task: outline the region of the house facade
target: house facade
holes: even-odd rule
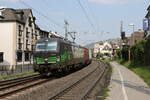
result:
[[[17,9],[7,8],[4,8],[0,9],[0,40],[3,42],[0,42],[0,66],[7,66],[8,70],[9,69],[15,68],[16,65],[25,64],[30,64],[32,63],[33,55],[32,56],[33,52],[34,45],[37,40],[41,38],[41,29],[37,26],[35,22],[36,18],[34,17],[31,9]],[[42,31],[43,32],[42,35],[44,38],[45,34],[44,36],[43,34],[48,32]]]
[[[144,39],[144,31],[142,30],[137,30],[139,31],[134,31],[136,32],[132,33],[130,38],[129,45],[132,46],[136,44]]]
[[[98,42],[100,43],[96,43],[94,46],[93,54],[95,58],[96,57],[98,53],[104,54],[108,54],[112,56],[113,50],[112,45],[108,42]]]
[[[149,7],[147,9],[148,13],[147,13],[143,22],[143,28],[145,32],[145,38],[150,39],[150,4]]]

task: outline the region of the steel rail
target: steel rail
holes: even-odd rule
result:
[[[51,100],[55,100],[55,99],[60,97],[60,96],[64,95],[66,91],[67,91],[67,92],[71,90],[72,88],[73,87],[80,83],[81,81],[85,81],[83,80],[85,79],[93,73],[99,68],[99,63],[97,67],[98,68],[96,68],[88,74],[84,76],[75,82],[63,89],[58,92],[60,93],[55,94],[48,99]]]
[[[11,91],[5,92],[7,93],[0,94],[0,99],[2,99],[8,96],[15,94],[19,92],[30,88],[35,86],[40,85],[51,80],[52,79],[44,79],[39,82],[25,86],[20,87],[22,88],[17,88]]]
[[[103,71],[98,77],[94,83],[93,81],[93,85],[92,83],[91,87],[89,87],[82,97],[82,99],[80,100],[85,100],[86,97],[87,99],[87,97],[94,88],[98,83],[99,81],[100,83],[100,81],[103,77],[108,68],[105,68]]]
[[[39,75],[40,76],[35,76],[23,79],[19,80],[16,80],[9,83],[10,82],[5,83],[0,85],[1,87],[0,86],[0,91],[10,88],[12,88],[18,85],[28,83],[26,82],[30,82],[38,79],[42,77]]]
[[[36,75],[32,75],[21,77],[11,79],[5,80],[0,81],[0,86],[4,85],[5,84],[10,84],[12,82],[19,81],[27,78],[40,76],[40,74],[34,74]]]

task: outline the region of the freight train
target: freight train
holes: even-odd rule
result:
[[[44,74],[46,75],[50,73],[55,74],[60,72],[64,72],[69,71],[73,69],[79,68],[87,65],[91,63],[91,51],[88,51],[90,50],[86,48],[66,40],[58,38],[43,38],[45,39],[41,39],[36,42],[34,54],[34,71],[41,73],[39,74]]]

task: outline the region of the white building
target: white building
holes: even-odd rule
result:
[[[94,46],[94,50],[93,51],[94,57],[96,57],[98,53],[104,54],[108,54],[112,55],[113,51],[112,46],[110,43],[106,42],[98,42],[100,43],[96,43]]]
[[[0,47],[0,66],[8,66],[9,69],[14,68],[15,68],[16,65],[21,64],[26,64],[31,63],[32,59],[32,53],[35,41],[39,39],[41,34],[41,32],[43,36],[46,36],[42,33],[46,33],[41,31],[39,27],[35,24],[35,17],[34,17],[31,9],[20,9],[2,8],[4,9],[0,9]]]

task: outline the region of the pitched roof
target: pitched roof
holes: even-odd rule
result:
[[[150,11],[150,4],[149,7],[148,6],[147,10]]]
[[[148,18],[150,17],[150,4],[149,7],[147,9],[148,12],[145,17]]]
[[[28,18],[30,13],[32,13],[31,9],[19,9],[5,8],[2,12],[2,17],[4,18],[0,18],[0,22],[3,21],[18,21],[24,23],[25,23]]]

